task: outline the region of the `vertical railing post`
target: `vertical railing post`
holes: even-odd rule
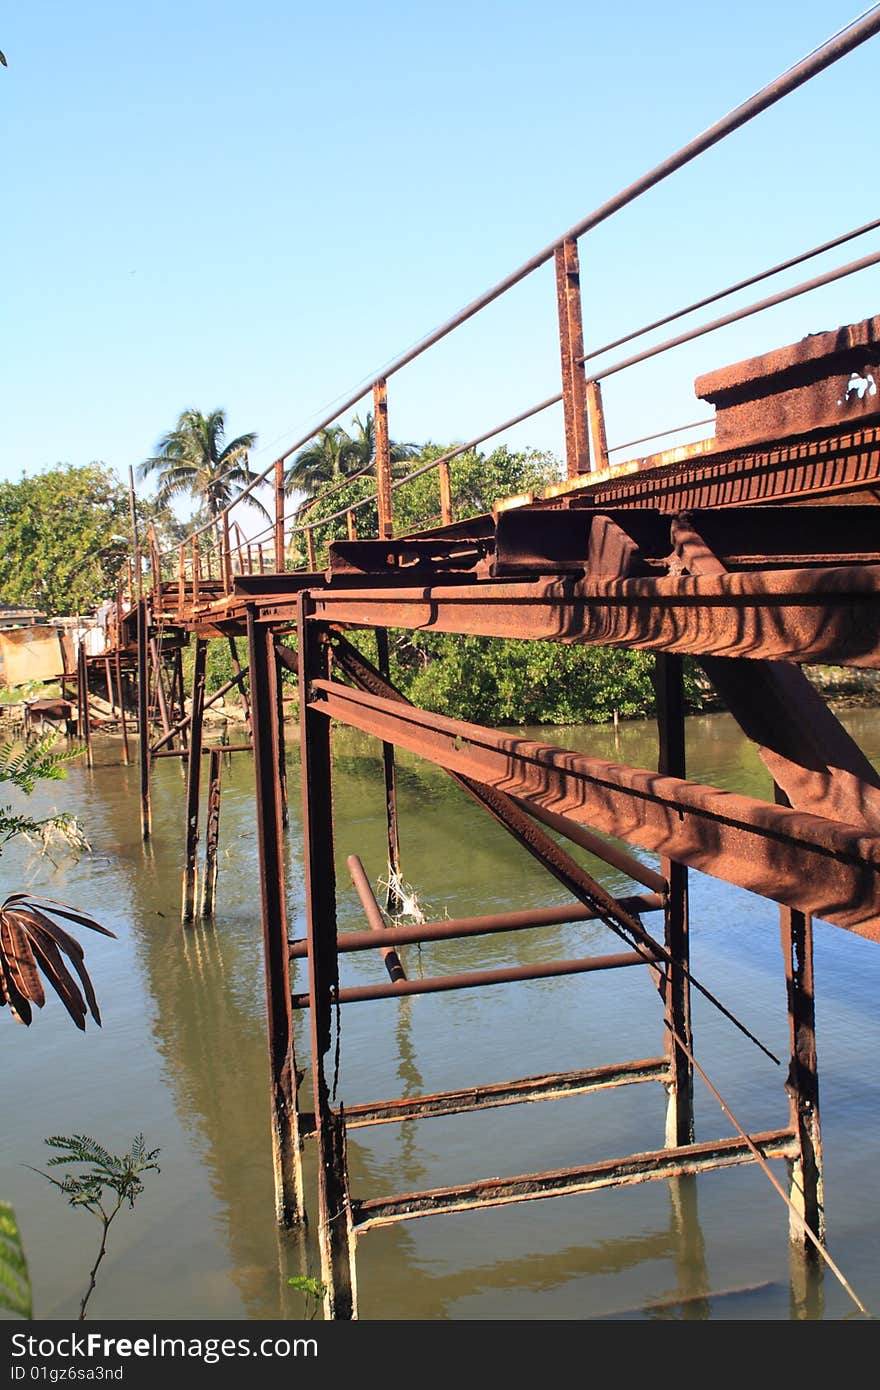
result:
[[[587,429],[585,377],[584,367],[580,359],[583,355],[583,337],[577,240],[568,238],[555,252],[556,287],[561,359],[563,404],[567,476],[575,478],[589,471],[590,463]]]
[[[277,704],[275,686],[277,675],[272,627],[257,624],[253,606],[248,606],[247,618],[256,792],[256,806],[271,1095],[271,1128],[277,1222],[284,1227],[304,1220],[301,1146],[297,1102],[297,1074],[294,1051],[281,808],[277,756]]]
[[[194,536],[191,543],[192,561],[192,603],[193,609],[197,609],[199,601],[199,591],[200,569],[199,546],[198,537]]]
[[[660,869],[668,884],[665,911],[665,943],[669,956],[666,974],[665,1018],[668,1025],[666,1047],[670,1068],[667,1089],[666,1143],[670,1148],[692,1143],[694,1139],[693,1078],[691,1062],[672,1034],[676,1033],[688,1050],[693,1052],[689,981],[688,873],[686,867],[666,858],[661,858]],[[655,660],[655,683],[660,750],[658,769],[661,775],[684,778],[686,774],[683,663],[679,655],[657,653]]]
[[[285,569],[285,493],[284,467],[283,459],[275,460],[274,471],[275,527],[274,531],[275,561],[274,569],[276,573],[281,572]]]
[[[315,572],[317,565],[313,529],[310,525],[305,531],[307,554],[307,564],[309,571]]]
[[[309,1005],[318,1183],[318,1239],[325,1290],[324,1308],[327,1319],[356,1318],[355,1238],[347,1189],[344,1119],[332,1110],[324,1063],[331,1046],[333,998],[338,988],[336,901],[331,783],[330,718],[313,705],[313,682],[329,675],[328,646],[311,618],[312,600],[307,592],[300,596],[298,609],[299,683],[303,804],[303,846],[309,973]]]
[[[442,524],[447,525],[451,524],[454,518],[452,508],[450,471],[448,462],[441,462],[438,466],[438,474]]]
[[[393,517],[393,502],[391,484],[391,458],[388,422],[387,387],[385,379],[380,379],[374,385],[373,391],[374,405],[375,461],[377,484],[378,516],[379,539],[389,539],[393,537],[394,530]]]
[[[348,540],[353,540],[357,539],[357,532],[355,514],[351,509],[346,512],[347,536]]]
[[[222,513],[222,531],[221,544],[222,578],[225,594],[230,594],[232,590],[232,572],[230,527],[228,509],[224,509]]]
[[[182,542],[179,547],[178,560],[178,564],[177,609],[177,618],[178,622],[182,622],[184,617],[185,609],[185,543]]]
[[[146,600],[140,598],[137,605],[138,689],[138,722],[141,820],[142,838],[148,840],[151,833],[151,809],[149,780],[150,770],[149,725],[149,658],[148,635],[148,612]]]
[[[572,479],[587,472],[605,469],[609,463],[600,383],[586,378],[583,360],[584,349],[578,249],[576,239],[568,238],[555,252],[556,279],[561,359],[567,475]]]
[[[130,520],[132,535],[132,552],[134,561],[136,592],[137,599],[141,599],[143,595],[141,553],[136,511],[136,499],[133,467],[129,466],[129,498]],[[135,599],[135,593],[131,592],[132,604]]]

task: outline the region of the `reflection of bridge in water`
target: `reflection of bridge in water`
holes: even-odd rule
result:
[[[183,917],[195,916],[207,639],[247,637],[268,1011],[276,1209],[281,1224],[303,1220],[313,1186],[327,1316],[356,1316],[355,1248],[367,1230],[428,1215],[461,1212],[661,1178],[679,1186],[691,1175],[747,1162],[761,1165],[788,1204],[791,1242],[807,1265],[820,1250],[826,1263],[812,977],[812,917],[880,940],[880,777],[803,673],[811,663],[880,668],[880,551],[876,523],[880,476],[880,319],[870,319],[698,378],[697,393],[716,407],[715,437],[610,466],[600,382],[690,338],[880,262],[870,253],[647,349],[605,362],[637,333],[584,353],[577,244],[592,228],[876,33],[880,19],[875,10],[602,207],[393,363],[373,384],[376,493],[324,515],[286,511],[285,462],[306,440],[297,441],[249,490],[271,488],[275,518],[265,533],[244,539],[233,505],[168,555],[150,540],[151,586],[129,615],[118,606],[110,647],[137,672],[143,833],[150,835],[150,764],[159,755],[188,759]],[[408,980],[392,948],[403,940],[453,939],[496,931],[537,933],[559,917],[538,910],[396,928],[393,873],[387,916],[359,877],[367,928],[337,935],[333,843],[331,727],[335,720],[377,737],[383,747],[390,868],[400,870],[393,748],[404,747],[440,766],[565,887],[572,901],[564,920],[597,919],[617,937],[615,953]],[[498,1083],[341,1109],[330,1095],[343,1004],[623,967],[647,968],[660,993],[663,1045],[657,1056]],[[411,707],[389,680],[389,628],[655,651],[659,745],[657,771],[622,766]],[[690,991],[708,992],[689,970],[687,869],[693,867],[779,903],[789,1018],[788,1114],[778,1128],[753,1135],[726,1111],[732,1137],[697,1141],[693,1126],[694,1055],[690,1021]],[[664,1086],[668,1099],[665,1133],[643,1151],[603,1162],[376,1197],[351,1194],[345,1143],[356,1127],[536,1102],[648,1082]],[[563,391],[400,478],[391,471],[387,381],[510,288],[550,261],[555,265]],[[509,499],[481,516],[457,515],[454,457],[560,401],[564,410],[567,478],[541,495]],[[770,803],[690,782],[686,777],[682,661],[695,658],[760,754],[777,789]],[[301,945],[288,940],[283,855],[286,802],[281,695],[285,669],[299,676],[307,936]],[[436,489],[438,525],[417,535],[395,535],[394,492],[428,472]],[[340,988],[339,954],[380,948],[387,958],[388,984]],[[622,867],[643,891],[612,898],[559,838]],[[877,228],[872,222],[668,317],[664,324]],[[206,840],[209,916],[215,873],[221,759],[212,751]],[[303,1109],[292,1027],[294,1009],[308,1010],[312,1111]],[[194,646],[192,705],[185,711],[176,652],[189,640]],[[308,991],[291,994],[291,956],[307,965]],[[657,869],[607,842],[607,836],[660,857]],[[375,631],[374,662],[343,634]],[[79,686],[85,716],[92,660],[82,657]],[[662,911],[663,934],[650,932],[641,917]],[[317,1160],[310,1182],[303,1180],[303,1146]],[[787,1192],[768,1161],[787,1160]]]

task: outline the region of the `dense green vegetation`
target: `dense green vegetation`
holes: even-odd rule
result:
[[[90,612],[115,590],[117,577],[129,553],[130,520],[127,491],[102,464],[95,463],[82,467],[61,465],[35,476],[0,484],[0,602],[36,608],[51,616]]]

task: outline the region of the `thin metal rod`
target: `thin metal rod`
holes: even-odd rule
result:
[[[532,965],[463,973],[370,986],[342,988],[334,992],[334,1002],[345,1003],[441,992],[629,967],[657,963],[641,953],[628,952],[617,954],[539,963]],[[309,1007],[309,995],[296,993],[293,997],[293,1007],[299,1009]]]
[[[346,932],[337,936],[337,953],[342,954],[373,949],[383,941],[402,945],[463,938],[502,932],[532,929],[598,920],[596,910],[577,904],[567,906],[524,910],[465,918],[449,919],[385,929],[381,936],[375,930]],[[660,894],[642,894],[617,899],[617,904],[623,911],[641,914],[662,909],[663,900]],[[306,940],[291,942],[290,959],[298,959],[307,957]]]
[[[597,375],[604,381],[611,375],[651,358],[659,354],[723,327],[867,268],[880,262],[880,252],[876,252],[780,292],[690,330],[603,368]]]
[[[808,1238],[816,1248],[842,1286],[862,1313],[867,1317],[871,1316],[836,1264],[825,1246],[807,1224],[803,1217],[781,1185],[758,1147],[737,1119],[684,1042],[666,1019],[665,1025],[673,1035],[677,1044],[685,1054],[725,1114],[753,1154],[773,1186],[788,1207]]]
[[[378,903],[373,894],[362,863],[358,856],[352,855],[347,858],[347,866],[354,886],[360,900],[372,932],[386,934],[387,929]],[[396,950],[390,945],[380,945],[379,950],[391,982],[405,980],[407,977]]]
[[[617,452],[634,447],[640,444],[648,442],[692,429],[715,424],[714,417],[707,417],[698,421],[677,426],[613,446],[609,449],[609,453]]]
[[[700,309],[835,248],[880,227],[880,217],[856,229],[846,233],[798,255],[688,305],[585,354],[580,360],[586,362],[609,351]]]

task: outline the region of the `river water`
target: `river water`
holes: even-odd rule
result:
[[[94,770],[73,764],[66,782],[41,786],[30,806],[75,810],[93,846],[90,855],[56,865],[16,843],[2,857],[4,893],[26,886],[89,911],[118,935],[114,942],[78,929],[103,1013],[103,1028],[77,1032],[53,997],[28,1031],[0,1012],[4,1054],[0,1196],[15,1205],[30,1263],[38,1319],[75,1317],[98,1243],[98,1226],[33,1172],[49,1157],[46,1136],[84,1132],[120,1154],[138,1131],[162,1153],[134,1210],[119,1213],[89,1309],[91,1318],[302,1318],[305,1302],[286,1277],[318,1271],[312,1234],[280,1236],[274,1224],[252,762],[235,754],[224,771],[217,919],[213,926],[179,926],[184,784],[176,759],[156,762],[153,786],[154,836],[145,848],[138,832],[138,769],[121,765],[119,743],[98,740]],[[367,1319],[847,1318],[854,1306],[829,1272],[796,1295],[790,1267],[787,1211],[765,1175],[750,1164],[676,1184],[664,1182],[415,1221],[367,1233],[358,1248],[360,1314]],[[663,1048],[661,1007],[645,971],[629,970],[344,1007],[337,1096],[347,1104],[658,1055]],[[577,1098],[351,1132],[348,1149],[353,1195],[364,1197],[611,1158],[663,1145],[664,1092],[652,1083]],[[816,997],[829,1249],[869,1310],[880,1313],[880,1219],[870,1176],[880,1162],[880,946],[816,923]],[[403,872],[429,918],[564,902],[563,891],[440,771],[401,754],[399,784]],[[786,1056],[787,1028],[777,908],[695,872],[692,876],[693,972],[778,1055]],[[341,929],[364,925],[344,867],[347,854],[359,853],[374,884],[384,871],[381,767],[376,744],[352,730],[335,733],[335,803]],[[744,1127],[757,1131],[788,1123],[785,1075],[696,994],[693,1026],[698,1059]],[[408,974],[469,970],[619,949],[599,924],[580,924],[403,950]],[[755,754],[726,714],[688,719],[688,772],[693,779],[767,797],[770,783]],[[619,727],[528,730],[533,737],[640,766],[656,766],[656,734],[650,722]],[[288,900],[292,935],[303,935],[297,749],[292,737],[289,756]],[[708,1140],[734,1131],[697,1077],[696,1136]],[[841,715],[869,756],[880,759],[880,712],[858,708]],[[343,957],[342,984],[385,979],[379,956]],[[615,894],[639,888],[584,854],[583,861]],[[296,1033],[301,1065],[308,1056],[304,1017]],[[314,1154],[306,1154],[306,1192],[314,1193]]]

